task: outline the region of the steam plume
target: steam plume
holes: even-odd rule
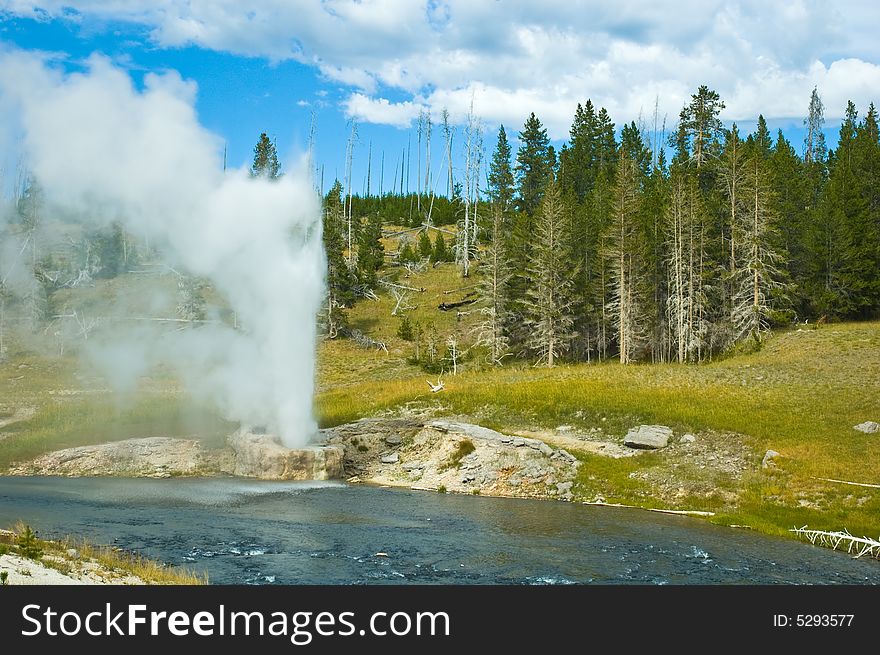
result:
[[[222,172],[222,142],[199,124],[194,108],[196,87],[173,72],[145,75],[142,90],[135,87],[129,75],[100,56],[92,56],[83,73],[63,74],[34,54],[15,51],[0,53],[0,119],[9,130],[0,143],[7,151],[16,136],[28,166],[44,191],[47,215],[108,225],[117,220],[130,233],[158,246],[168,264],[207,279],[235,312],[241,329],[216,321],[195,329],[171,330],[139,324],[137,330],[114,328],[97,347],[90,340],[90,351],[111,379],[130,381],[158,361],[173,363],[194,395],[212,401],[228,418],[277,430],[286,446],[301,446],[316,431],[312,411],[316,314],[322,296],[324,271],[319,204],[306,173],[288,173],[276,181],[250,178],[246,169]]]

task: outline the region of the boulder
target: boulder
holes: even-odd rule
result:
[[[398,463],[399,459],[399,454],[396,452],[394,452],[389,454],[382,456],[380,461],[384,464],[394,464]]]
[[[685,434],[680,438],[679,443],[692,443],[696,441],[696,437],[692,434]]]
[[[854,429],[867,434],[871,434],[875,433],[880,432],[880,423],[872,421],[866,421],[858,425],[854,426]]]
[[[387,445],[392,446],[396,446],[402,444],[402,437],[397,434],[392,434],[387,436],[386,436],[384,440]]]
[[[333,445],[318,445],[295,449],[286,448],[279,443],[274,435],[239,431],[228,438],[228,443],[234,453],[233,474],[239,476],[275,480],[319,480],[343,478],[343,447]]]
[[[761,466],[765,469],[775,466],[775,458],[782,456],[780,453],[774,450],[767,450],[762,460]]]
[[[658,449],[666,447],[673,434],[672,429],[666,426],[650,425],[641,425],[630,430],[624,439],[624,445],[632,448],[647,449]]]

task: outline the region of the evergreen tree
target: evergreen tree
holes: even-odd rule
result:
[[[384,262],[384,247],[381,242],[382,234],[382,223],[381,216],[377,213],[369,216],[365,225],[358,236],[357,263],[357,276],[360,284],[368,289],[374,289],[378,282],[377,274]]]
[[[519,136],[521,144],[517,152],[516,175],[518,187],[518,209],[530,216],[534,214],[540,205],[543,192],[552,174],[549,137],[546,130],[534,113],[530,113]]]
[[[782,285],[778,265],[782,258],[773,248],[775,225],[774,201],[768,171],[768,164],[761,144],[756,140],[748,158],[744,179],[744,204],[736,228],[737,240],[741,245],[738,251],[738,260],[735,275],[735,291],[733,299],[733,318],[736,340],[753,339],[760,342],[770,326],[769,318],[773,307],[773,297]]]
[[[413,249],[409,240],[405,240],[402,247],[400,248],[398,256],[398,261],[402,264],[418,262],[419,257]]]
[[[807,314],[809,308],[802,282],[807,276],[809,258],[805,247],[808,215],[805,210],[809,205],[809,197],[805,165],[779,129],[770,162],[770,176],[774,205],[773,210],[777,218],[778,229],[774,235],[773,247],[781,255],[784,268],[784,280],[788,285],[788,296],[796,315],[803,316]]]
[[[876,176],[877,129],[875,112],[871,111],[863,124],[859,124],[855,105],[850,101],[840,131],[837,150],[829,156],[829,177],[817,211],[817,221],[813,224],[809,240],[813,256],[810,276],[811,294],[816,313],[852,318],[869,314],[877,305],[875,298],[877,279],[876,250],[877,243],[876,210],[872,211],[871,202],[876,193],[876,178],[872,178],[872,168]]]
[[[428,234],[427,229],[421,231],[419,238],[419,254],[422,259],[431,259],[434,247]]]
[[[552,179],[545,190],[536,222],[535,249],[529,272],[531,283],[526,295],[526,323],[531,330],[527,343],[530,351],[537,355],[539,363],[552,367],[560,356],[567,350],[574,336],[573,329],[574,318],[572,309],[574,302],[573,285],[576,271],[572,269],[570,257],[572,236],[570,218],[558,185]]]
[[[452,261],[452,255],[446,243],[442,233],[438,231],[434,244],[430,260],[433,263],[439,263]]]
[[[754,134],[750,136],[750,140],[756,149],[757,154],[766,159],[770,157],[773,144],[770,133],[763,115],[759,115],[756,130]]]
[[[702,85],[692,97],[690,103],[683,108],[680,114],[679,127],[678,131],[673,142],[678,150],[677,157],[679,161],[685,159],[691,162],[699,169],[705,164],[714,153],[718,138],[724,129],[718,114],[726,107],[717,92],[709,90],[707,86]]]
[[[258,141],[254,149],[254,157],[252,166],[250,172],[252,177],[263,177],[269,179],[276,179],[280,173],[280,165],[277,157],[276,146],[268,137],[264,131],[260,136]]]
[[[570,131],[570,145],[560,153],[560,184],[564,193],[570,191],[578,203],[583,202],[593,186],[597,172],[596,158],[599,147],[599,124],[592,101],[587,100],[585,105],[578,104]]]
[[[503,234],[502,209],[496,205],[493,211],[493,220],[489,243],[483,258],[481,267],[483,274],[478,289],[481,304],[480,313],[483,318],[476,329],[476,342],[487,347],[489,362],[500,366],[504,357],[510,354],[508,350],[509,340],[507,333],[510,317],[508,306],[508,286],[511,274],[506,252],[506,240]]]
[[[327,265],[326,278],[326,295],[321,313],[321,321],[326,338],[333,339],[345,329],[347,322],[345,311],[354,301],[355,278],[345,259],[345,241],[343,235],[345,227],[345,219],[342,201],[342,185],[337,179],[324,200],[324,217],[322,229],[323,241]]]
[[[511,167],[511,148],[507,139],[505,129],[501,124],[496,145],[489,168],[488,181],[488,193],[490,202],[499,207],[503,217],[505,213],[512,209],[515,191],[513,171]]]

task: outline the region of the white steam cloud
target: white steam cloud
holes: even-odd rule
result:
[[[47,214],[108,225],[118,220],[128,232],[158,246],[168,264],[207,279],[236,314],[239,329],[216,320],[194,329],[170,330],[141,323],[136,330],[112,330],[113,339],[91,349],[109,378],[125,384],[159,361],[173,364],[195,396],[212,401],[228,418],[277,431],[289,448],[305,444],[317,429],[312,414],[316,328],[314,320],[322,298],[324,269],[319,203],[306,173],[288,173],[274,181],[250,178],[246,169],[222,172],[222,142],[199,124],[194,108],[195,87],[173,72],[145,77],[142,91],[134,87],[131,78],[100,55],[91,57],[85,72],[65,75],[32,53],[0,51],[0,119],[8,132],[0,137],[0,148],[17,141],[29,169],[44,191]]]

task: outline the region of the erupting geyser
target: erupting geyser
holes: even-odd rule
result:
[[[215,319],[196,328],[176,330],[159,323],[118,321],[88,339],[88,351],[113,381],[132,381],[161,361],[174,366],[195,396],[212,401],[229,418],[277,432],[287,447],[303,446],[316,431],[312,408],[316,329],[315,319],[322,297],[324,265],[320,225],[320,204],[306,172],[288,173],[274,181],[250,177],[246,169],[222,171],[223,142],[199,124],[194,108],[196,87],[173,72],[145,75],[142,90],[135,87],[129,75],[98,55],[90,58],[86,72],[65,75],[34,54],[8,52],[0,54],[0,121],[8,133],[0,135],[4,158],[8,161],[14,143],[43,192],[45,216],[106,226],[119,221],[127,232],[148,241],[170,268],[207,279],[235,313],[235,325]]]

